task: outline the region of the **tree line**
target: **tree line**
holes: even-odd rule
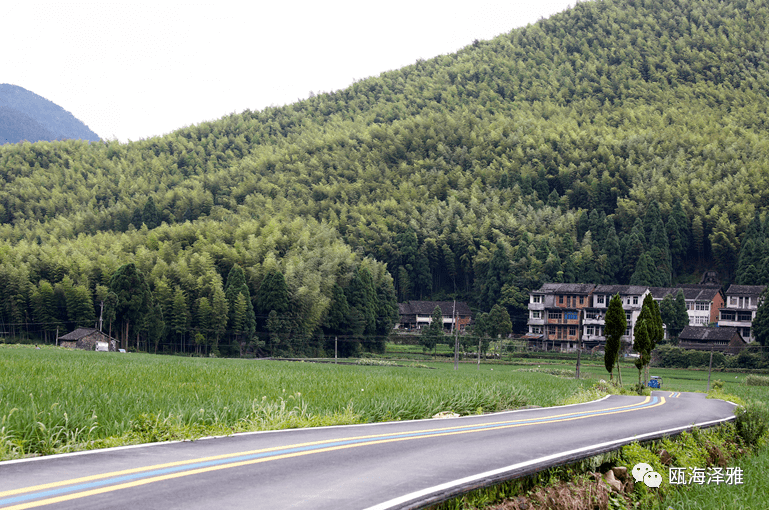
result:
[[[508,312],[514,332],[524,331],[527,293],[547,281],[663,285],[696,282],[704,269],[717,269],[723,282],[769,282],[767,138],[764,111],[768,108],[769,72],[762,57],[769,17],[768,7],[748,0],[646,1],[584,2],[549,19],[467,47],[286,106],[230,115],[158,137],[128,143],[63,141],[0,146],[0,320],[14,329],[48,315],[71,322],[64,304],[86,298],[97,316],[110,278],[124,263],[133,262],[162,301],[166,320],[178,310],[160,343],[194,351],[197,333],[234,265],[242,267],[263,348],[291,343],[283,337],[329,334],[336,284],[346,293],[359,266],[364,265],[387,300],[460,298],[485,314],[498,304]],[[289,313],[258,307],[259,288],[272,271],[282,272],[290,301]],[[349,335],[385,330],[371,318],[389,316],[359,301],[347,313],[367,320],[346,319]],[[57,307],[40,304],[52,287]],[[202,333],[202,350],[214,337]]]

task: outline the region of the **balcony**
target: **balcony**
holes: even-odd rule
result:
[[[556,325],[554,324],[565,325],[579,325],[579,319],[569,319],[559,318],[561,319],[548,318],[546,323]]]

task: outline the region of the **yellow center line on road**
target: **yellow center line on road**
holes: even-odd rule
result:
[[[479,424],[401,432],[409,436],[392,438],[393,433],[333,439],[288,445],[169,463],[125,470],[0,492],[0,497],[32,492],[113,477],[190,464],[286,449],[320,445],[334,442],[373,439],[370,441],[333,446],[223,464],[156,476],[115,485],[93,489],[36,501],[32,501],[8,507],[7,510],[19,510],[67,501],[166,480],[230,468],[319,453],[341,450],[355,447],[380,444],[432,437],[438,437],[520,427],[528,425],[570,421],[595,416],[596,414],[585,415],[584,412],[567,413],[537,420],[513,420],[480,424],[487,428],[478,428]],[[643,402],[634,404],[609,408],[600,412],[601,416],[630,412],[649,402],[649,396]],[[640,409],[647,409],[660,406],[665,404],[665,398],[660,396],[660,402]],[[376,440],[383,437],[388,438]]]

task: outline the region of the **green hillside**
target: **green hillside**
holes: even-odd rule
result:
[[[461,297],[486,312],[497,302],[507,307],[520,331],[528,290],[548,280],[664,285],[696,279],[703,269],[718,269],[723,282],[762,283],[769,281],[767,136],[769,10],[765,1],[638,1],[582,2],[571,10],[488,41],[477,42],[452,55],[441,56],[285,107],[232,115],[159,137],[130,143],[39,142],[0,146],[0,289],[4,330],[32,335],[94,320],[86,311],[78,318],[75,293],[94,307],[108,294],[111,276],[123,264],[132,261],[145,277],[154,300],[138,320],[139,342],[174,349],[249,349],[264,353],[320,353],[334,334],[359,339],[382,338],[392,324],[395,300]],[[214,326],[212,307],[235,265],[243,268],[254,327],[242,302],[239,316],[230,293],[227,324]]]

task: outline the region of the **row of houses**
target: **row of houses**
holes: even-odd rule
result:
[[[683,292],[689,317],[689,325],[679,336],[680,346],[691,348],[713,348],[727,352],[738,350],[740,345],[754,341],[752,323],[759,305],[759,299],[766,286],[731,285],[725,294],[717,283],[706,281],[699,284],[689,284],[669,288],[644,286],[549,283],[530,293],[528,308],[528,332],[526,336],[533,344],[544,350],[575,351],[581,342],[583,348],[594,349],[602,347],[606,339],[604,330],[606,313],[611,297],[620,294],[627,321],[627,328],[622,339],[625,344],[632,344],[634,328],[646,296],[650,294],[655,301],[660,302],[667,296],[675,298],[679,290]],[[718,326],[721,331],[703,331],[710,325]]]

